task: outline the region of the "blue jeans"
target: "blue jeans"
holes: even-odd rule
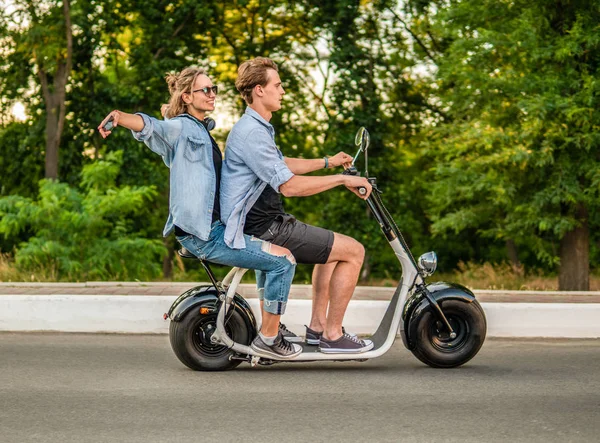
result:
[[[264,289],[264,310],[272,314],[282,315],[285,311],[290,289],[296,266],[293,256],[283,256],[273,255],[270,251],[270,243],[257,238],[245,235],[246,247],[242,249],[231,249],[224,242],[225,225],[217,220],[211,227],[209,239],[204,241],[193,235],[177,236],[179,243],[198,258],[211,262],[224,265],[259,270],[263,272],[262,280]]]

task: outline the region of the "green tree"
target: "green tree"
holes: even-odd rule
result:
[[[313,150],[317,155],[332,154],[340,150],[355,153],[354,136],[359,126],[365,126],[371,135],[369,174],[377,177],[384,194],[384,199],[415,251],[432,246],[428,235],[428,225],[421,208],[422,193],[420,177],[423,173],[416,150],[415,136],[424,118],[431,119],[432,107],[425,98],[427,92],[419,78],[410,75],[416,61],[411,52],[411,42],[392,13],[393,2],[362,2],[350,0],[340,0],[326,3],[310,2],[315,6],[310,23],[318,32],[319,38],[315,53],[321,62],[325,87],[319,94],[308,95],[321,106],[320,112],[314,114],[318,123],[315,127]],[[397,259],[388,247],[376,224],[363,204],[352,194],[343,190],[336,190],[308,199],[301,199],[293,204],[292,209],[308,221],[353,236],[368,247],[362,278],[376,277],[397,278]],[[361,160],[357,165],[362,170],[364,166]]]
[[[0,81],[0,93],[13,98],[21,91],[29,87],[29,82],[34,79],[41,89],[41,94],[45,107],[46,128],[45,159],[45,178],[57,179],[58,175],[59,146],[65,122],[67,85],[72,66],[73,44],[73,27],[71,19],[70,0],[62,0],[62,4],[49,3],[42,6],[35,1],[17,0],[12,3],[12,8],[5,8],[0,15],[0,48],[7,56],[7,62],[3,66],[3,81]]]
[[[443,2],[415,2],[428,16],[438,33],[438,40],[443,42],[436,81],[440,96],[452,121],[428,131],[429,153],[434,161],[435,185],[431,198],[434,227],[437,232],[476,229],[479,235],[495,240],[514,241],[534,252],[538,259],[547,264],[559,264],[559,287],[564,290],[588,290],[589,262],[590,214],[598,209],[598,127],[600,120],[598,109],[598,81],[600,30],[597,25],[600,14],[600,5],[595,1],[567,2],[560,1],[508,2],[467,0],[448,4]]]
[[[13,121],[0,128],[0,146],[5,147],[0,155],[0,169],[2,173],[2,181],[0,185],[0,196],[15,194],[31,197],[37,192],[37,182],[44,177],[43,164],[43,156],[38,147],[43,141],[43,121],[30,121],[24,122]]]

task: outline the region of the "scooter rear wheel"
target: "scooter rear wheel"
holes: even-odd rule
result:
[[[456,338],[451,338],[446,328],[433,312],[429,312],[423,315],[416,329],[415,347],[412,351],[417,358],[429,366],[437,368],[450,368],[462,365],[469,361],[477,354],[484,342],[487,328],[485,314],[477,301],[467,302],[459,300],[444,300],[440,305],[448,321],[456,334]]]
[[[193,309],[179,322],[171,321],[169,334],[172,349],[181,362],[191,369],[199,371],[221,371],[233,369],[239,365],[241,361],[230,359],[236,353],[224,346],[211,343],[210,338],[216,329],[217,312],[204,315],[200,314],[197,309]],[[249,332],[241,315],[235,309],[225,326],[226,332],[235,342],[245,344],[249,342]]]

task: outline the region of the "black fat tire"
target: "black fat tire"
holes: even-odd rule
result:
[[[222,371],[234,369],[240,364],[241,360],[229,360],[235,352],[225,347],[210,344],[205,332],[216,328],[217,312],[205,315],[199,314],[199,310],[196,308],[187,313],[181,321],[177,322],[171,321],[169,335],[172,349],[181,362],[191,369],[199,371]],[[242,317],[238,311],[234,310],[226,325],[226,330],[229,336],[237,343],[248,344],[250,334]]]
[[[446,317],[457,334],[456,339],[450,339],[444,326],[443,328],[432,310],[422,316],[416,329],[415,346],[412,352],[422,362],[432,367],[439,368],[453,368],[464,364],[473,358],[479,351],[485,340],[487,327],[485,315],[482,308],[476,300],[469,302],[457,300],[444,300],[440,305]]]

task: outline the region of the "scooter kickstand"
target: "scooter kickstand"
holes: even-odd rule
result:
[[[250,361],[251,367],[255,367],[259,363],[260,357],[258,356],[252,356]]]

